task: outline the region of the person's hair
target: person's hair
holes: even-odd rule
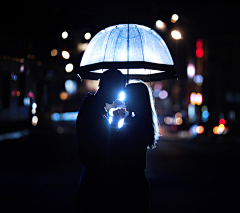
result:
[[[129,100],[131,111],[141,110],[141,116],[148,118],[150,118],[150,121],[152,125],[154,134],[154,139],[148,143],[148,148],[152,149],[156,147],[156,143],[159,138],[159,125],[156,110],[154,104],[154,100],[151,87],[147,85],[147,84],[140,80],[130,80],[128,85],[126,86],[126,90],[128,91],[130,96]],[[147,118],[146,121],[148,120]]]
[[[106,89],[115,87],[116,85],[116,84],[120,86],[124,85],[125,87],[126,80],[125,76],[122,73],[122,72],[116,69],[109,69],[102,73],[99,83],[99,87],[102,89]]]

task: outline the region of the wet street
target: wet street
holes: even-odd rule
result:
[[[226,138],[219,140],[215,140],[203,138],[194,140],[180,140],[162,137],[158,143],[156,149],[147,151],[147,163],[146,174],[148,178],[151,190],[150,201],[150,213],[165,212],[163,213],[193,212],[191,213],[200,212],[208,213],[217,212],[239,212],[240,166],[239,168],[240,152],[240,143],[236,140],[229,140]],[[53,127],[49,126],[45,127],[41,126],[35,129],[31,130],[29,135],[20,139],[0,141],[0,194],[1,212],[50,213],[58,212],[71,213],[75,213],[75,199],[78,187],[78,183],[83,167],[79,160],[75,141],[74,128],[74,124],[68,124],[68,130],[56,132]]]

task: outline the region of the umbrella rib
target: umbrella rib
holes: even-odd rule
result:
[[[118,27],[117,26],[116,24],[115,28],[112,29],[109,35],[108,40],[106,44],[104,55],[103,63],[105,60],[105,56],[108,43],[111,35],[114,29]]]
[[[143,60],[144,62],[144,58],[143,47],[143,43],[142,39],[141,34],[137,26],[135,24],[135,28],[136,27],[140,37],[141,41],[141,45],[142,49],[141,47],[142,51]]]
[[[115,59],[115,53],[117,42],[120,36],[120,35],[124,29],[124,27],[121,32],[120,30],[120,34],[119,32],[117,39],[116,40],[114,51],[114,53],[113,62]]]

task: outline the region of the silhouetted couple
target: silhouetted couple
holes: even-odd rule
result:
[[[147,148],[154,148],[156,140],[158,137],[158,126],[156,113],[150,88],[145,83],[138,81],[128,84],[125,89],[125,78],[119,70],[108,70],[103,73],[99,84],[99,88],[95,95],[89,94],[85,99],[80,109],[77,120],[77,140],[80,159],[85,167],[81,177],[77,201],[77,206],[78,212],[85,213],[111,213],[124,213],[129,212],[134,213],[149,212],[149,185],[144,171],[146,166],[146,154]],[[109,113],[106,109],[106,103],[111,104],[114,102],[115,106],[119,101],[114,101],[118,98],[118,94],[124,89],[126,96],[125,103],[126,109],[129,113],[127,117],[124,113],[125,110],[115,110],[112,123],[110,120]],[[121,117],[125,117],[124,124],[120,129],[113,124]]]

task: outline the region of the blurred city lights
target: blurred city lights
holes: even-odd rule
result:
[[[197,93],[197,94],[194,92],[193,91],[190,95],[190,103],[193,105],[197,105],[195,104],[200,105],[201,105],[203,101],[203,97],[201,93]]]
[[[196,118],[196,112],[195,105],[189,104],[188,107],[188,112],[189,122],[195,122]]]
[[[202,120],[203,122],[207,122],[209,118],[209,112],[206,110],[205,109],[202,113]]]
[[[31,91],[29,91],[28,94],[29,97],[33,99],[35,96],[33,92]]]
[[[221,124],[225,125],[225,118],[224,120],[223,118],[219,120],[219,124]]]
[[[78,51],[81,52],[85,51],[88,45],[88,43],[78,43],[77,48]]]
[[[65,67],[66,72],[68,72],[68,73],[73,71],[73,69],[74,67],[72,63],[68,63]]]
[[[174,120],[174,124],[177,125],[181,125],[183,122],[182,117],[176,117]]]
[[[222,134],[226,134],[228,130],[227,129],[224,124],[220,124],[219,126],[215,126],[213,129],[213,133],[216,134],[221,135]]]
[[[62,34],[62,38],[65,39],[68,37],[68,34],[65,30]]]
[[[37,125],[38,121],[38,117],[37,116],[33,116],[32,119],[32,125],[35,126]]]
[[[24,106],[30,106],[30,97],[24,97],[23,102]]]
[[[166,28],[166,24],[160,20],[157,20],[156,23],[156,27],[161,30],[164,30]]]
[[[178,112],[175,114],[175,118],[181,117],[182,119],[182,113],[180,112]]]
[[[202,58],[204,53],[203,50],[203,43],[202,39],[197,39],[196,44],[196,57],[198,58]]]
[[[87,41],[88,40],[91,38],[91,35],[88,31],[87,33],[85,33],[84,37]]]
[[[159,93],[159,98],[162,99],[166,99],[168,96],[168,92],[165,90],[161,90]]]
[[[174,119],[171,117],[167,116],[164,118],[164,122],[168,125],[174,124],[173,123]]]
[[[187,74],[188,78],[193,78],[195,75],[195,66],[194,65],[190,63],[189,65],[188,63],[187,70]]]
[[[204,49],[198,48],[196,50],[196,54],[197,58],[202,58],[204,53],[203,50]]]
[[[203,101],[203,97],[201,93],[197,93],[196,98],[196,103],[197,105],[201,105]]]
[[[154,88],[153,93],[154,98],[158,98],[159,96],[160,90],[156,89],[155,90]]]
[[[57,56],[58,52],[57,49],[53,49],[51,52],[51,56],[54,56],[52,57]]]
[[[202,134],[204,131],[204,127],[202,126],[197,126],[196,129],[196,133],[198,134]]]
[[[63,91],[63,92],[60,93],[59,96],[62,101],[63,99],[63,101],[68,99],[68,93]]]
[[[179,17],[177,14],[173,14],[171,18],[171,22],[174,23],[176,23],[178,21]]]
[[[51,116],[51,120],[54,121],[59,121],[61,117],[59,113],[53,113]]]
[[[85,79],[87,80],[84,80],[86,88],[88,92],[96,92],[98,88],[99,82],[98,80],[91,80]]]
[[[74,94],[76,92],[77,88],[77,83],[75,81],[71,80],[66,80],[65,83],[65,88],[66,92],[70,94]]]
[[[178,126],[174,124],[174,125],[171,126],[172,131],[177,131],[178,130]]]
[[[201,75],[195,75],[193,79],[194,82],[199,86],[201,86],[203,83],[203,76]]]
[[[162,88],[162,83],[160,82],[156,82],[154,85],[154,90],[159,90],[159,92]]]
[[[179,31],[175,30],[174,29],[171,33],[171,36],[176,40],[178,40],[182,38],[181,33]]]
[[[21,65],[20,67],[20,71],[21,73],[24,72],[24,65]]]
[[[70,55],[68,51],[62,51],[62,57],[65,59],[69,59],[70,57]]]

